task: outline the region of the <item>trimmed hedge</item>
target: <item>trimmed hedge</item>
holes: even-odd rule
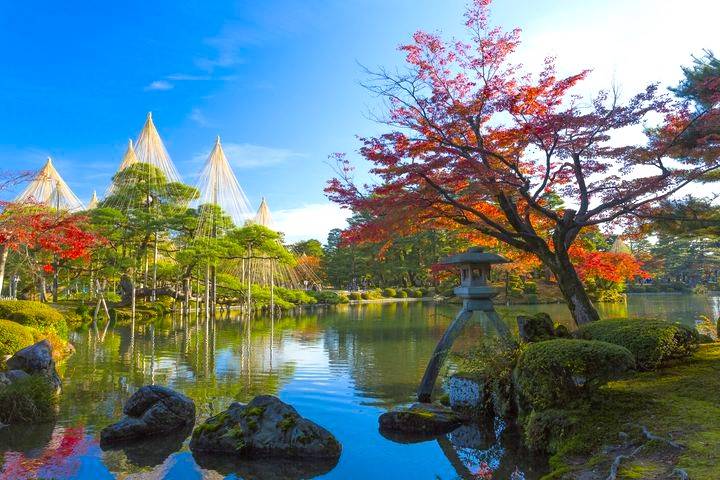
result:
[[[690,356],[698,349],[699,341],[699,336],[695,330],[687,326],[654,319],[609,319],[594,322],[581,326],[577,334],[579,338],[604,341],[625,347],[633,354],[638,370],[652,370],[656,369],[669,360],[685,358]]]
[[[396,297],[397,293],[397,290],[393,288],[386,288],[384,289],[383,290],[383,296],[387,298],[392,298]]]
[[[624,347],[601,341],[566,339],[556,339],[527,344],[520,354],[515,371],[515,382],[520,407],[523,411],[540,410],[564,405],[579,398],[585,397],[595,391],[602,385],[635,367],[635,363],[632,353]]]
[[[12,355],[21,349],[34,344],[34,331],[30,328],[12,321],[0,319],[0,355]]]
[[[5,300],[0,302],[0,318],[5,318],[26,326],[35,328],[41,331],[51,331],[63,336],[67,334],[68,329],[65,317],[58,311],[46,304],[34,301],[20,300]]]
[[[308,291],[307,293],[311,296],[316,299],[317,303],[322,304],[327,304],[332,305],[344,303],[348,303],[348,297],[345,295],[337,293],[333,291]]]

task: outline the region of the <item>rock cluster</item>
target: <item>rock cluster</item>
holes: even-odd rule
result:
[[[51,344],[46,340],[42,340],[17,352],[6,361],[7,371],[0,373],[0,386],[12,383],[19,379],[32,375],[39,375],[44,377],[58,392],[62,386],[62,382],[56,370],[53,358]]]
[[[270,395],[262,395],[254,398],[247,404],[234,403],[225,411],[211,418],[194,430],[190,446],[193,453],[217,453],[230,454],[240,457],[265,457],[307,459],[337,459],[341,452],[341,446],[337,439],[327,430],[311,421],[301,417],[293,407]]]
[[[154,385],[142,386],[131,396],[126,403],[123,410],[125,416],[119,421],[101,430],[101,442],[106,445],[178,431],[194,424],[195,420],[195,405],[193,401],[184,395],[162,386]]]

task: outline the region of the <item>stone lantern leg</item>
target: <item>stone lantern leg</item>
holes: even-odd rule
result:
[[[509,329],[496,312],[493,305],[492,300],[499,292],[489,285],[490,265],[498,263],[510,263],[506,258],[493,253],[484,252],[481,247],[471,247],[466,252],[450,256],[440,262],[444,264],[459,267],[461,280],[460,286],[454,289],[454,293],[464,300],[462,308],[454,320],[447,329],[438,343],[428,364],[418,391],[418,400],[425,403],[429,403],[438,374],[454,342],[460,334],[467,321],[477,312],[485,316],[487,320],[487,326],[493,325],[500,334],[506,336],[510,335]]]

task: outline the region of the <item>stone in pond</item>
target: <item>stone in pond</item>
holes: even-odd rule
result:
[[[381,431],[409,433],[414,434],[435,435],[447,433],[458,427],[463,421],[462,417],[452,410],[437,404],[421,403],[416,403],[408,407],[402,407],[385,413],[380,416],[379,421]]]
[[[62,386],[61,380],[56,370],[52,354],[52,346],[46,339],[24,348],[15,353],[6,363],[8,370],[20,370],[30,375],[40,375],[46,378],[56,390],[60,390]]]
[[[484,414],[488,403],[488,395],[486,381],[482,376],[455,374],[449,378],[445,385],[445,391],[447,392],[450,406],[453,410],[460,411],[467,414],[474,415]]]
[[[254,398],[247,404],[234,403],[225,411],[211,418],[195,429],[189,446],[194,453],[221,453],[250,458],[254,457],[303,458],[339,458],[341,451],[341,445],[331,433],[322,427],[300,416],[293,407],[270,395],[262,395]]]
[[[185,396],[166,387],[155,385],[151,385],[142,387],[129,398],[123,410],[126,416],[116,423],[104,428],[101,432],[101,443],[107,445],[134,439],[138,439],[181,430],[186,426],[194,424],[195,418],[195,406],[192,400]]]

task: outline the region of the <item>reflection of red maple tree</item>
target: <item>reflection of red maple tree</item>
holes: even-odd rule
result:
[[[18,480],[42,478],[72,478],[79,468],[80,464],[78,457],[86,452],[93,443],[97,442],[90,436],[85,434],[83,425],[76,427],[57,430],[53,433],[52,438],[39,457],[29,457],[21,452],[9,451],[4,454],[4,464],[0,476],[0,480]]]

